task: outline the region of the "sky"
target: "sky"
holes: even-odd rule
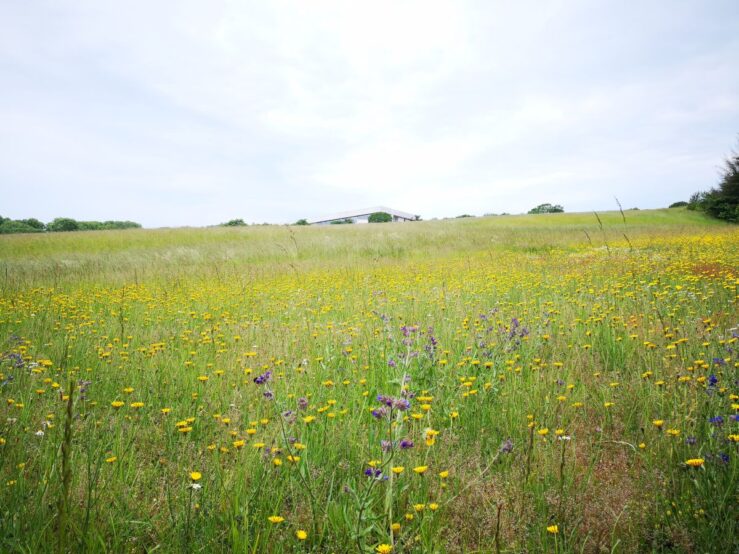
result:
[[[518,214],[544,202],[563,205],[566,211],[617,210],[616,197],[625,208],[660,208],[718,184],[720,166],[739,141],[739,3],[735,0],[594,1],[590,0],[257,1],[237,0],[20,1],[0,0],[0,216],[48,221],[61,216],[84,220],[134,220],[147,227],[212,225],[239,217],[250,223],[283,223],[377,205],[417,214],[426,219],[505,212]]]

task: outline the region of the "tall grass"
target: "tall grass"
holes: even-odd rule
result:
[[[739,231],[685,211],[625,212],[628,238],[620,212],[597,215],[568,214],[363,226],[136,231],[0,238],[0,254],[4,268],[0,315],[0,551],[140,551],[357,552],[730,551],[737,548],[737,440],[739,436],[736,344]]]

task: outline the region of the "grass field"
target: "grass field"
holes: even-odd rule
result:
[[[0,237],[0,552],[730,552],[739,550],[739,374],[738,339],[739,229],[682,209],[602,213],[491,217],[398,224],[317,227],[269,226],[241,228],[133,230]]]

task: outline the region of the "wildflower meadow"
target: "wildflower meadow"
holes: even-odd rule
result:
[[[739,295],[739,228],[682,209],[584,214],[505,216],[396,224],[139,230],[2,236],[0,244],[0,552],[378,552],[736,552],[739,548]]]

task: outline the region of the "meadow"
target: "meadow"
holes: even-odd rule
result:
[[[487,217],[399,224],[138,230],[1,236],[0,245],[0,552],[730,552],[739,550],[739,289],[739,228],[680,209],[577,214]]]

